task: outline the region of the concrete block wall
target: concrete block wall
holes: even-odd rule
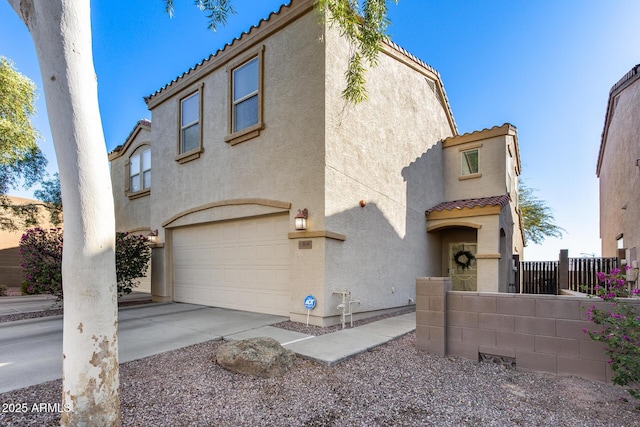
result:
[[[595,325],[586,318],[586,309],[594,305],[600,308],[609,308],[609,304],[596,299],[568,296],[463,292],[451,291],[449,278],[418,278],[416,284],[416,332],[418,349],[441,355],[452,355],[478,361],[481,354],[515,359],[516,369],[538,371],[564,375],[572,375],[599,381],[610,381],[612,376],[603,344],[592,341],[583,329],[594,329]],[[640,300],[631,301],[640,308]]]

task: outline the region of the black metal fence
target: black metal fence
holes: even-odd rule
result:
[[[535,294],[551,294],[556,295],[558,292],[557,288],[558,284],[558,261],[525,261],[520,263],[520,274],[522,282],[522,293]]]
[[[613,269],[618,267],[618,258],[569,258],[569,289],[573,291],[582,292],[589,294],[595,294],[595,287],[598,283],[597,274],[599,272],[609,273]]]
[[[528,261],[520,262],[519,274],[521,278],[522,288],[522,293],[535,294],[559,294],[558,286],[563,281],[569,290],[591,294],[595,294],[595,287],[598,283],[597,272],[603,272],[607,273],[618,267],[618,258],[565,258],[565,262],[557,261]]]

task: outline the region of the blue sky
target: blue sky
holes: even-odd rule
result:
[[[636,0],[487,0],[483,1],[443,0],[400,0],[398,5],[390,4],[390,34],[393,40],[440,72],[460,133],[465,133],[509,122],[518,128],[523,171],[521,176],[552,209],[558,224],[568,231],[562,239],[547,239],[543,245],[530,245],[525,250],[526,259],[555,259],[560,249],[567,248],[571,257],[591,252],[600,255],[598,189],[595,168],[609,90],[613,84],[640,61],[640,2]],[[246,31],[282,4],[280,0],[232,0],[238,14],[231,17],[228,25],[215,33],[207,30],[206,17],[188,0],[177,0],[174,19],[165,14],[162,0],[91,1],[95,66],[99,84],[99,99],[106,142],[109,151],[124,141],[138,119],[151,117],[143,99]],[[35,51],[28,31],[5,1],[0,1],[0,55],[12,59],[20,71],[42,87]],[[34,124],[44,136],[43,150],[50,160],[50,172],[57,170],[42,94]],[[31,196],[30,191],[13,194]]]

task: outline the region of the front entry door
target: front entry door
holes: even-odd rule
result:
[[[449,247],[449,273],[452,283],[452,290],[457,291],[477,291],[477,262],[475,256],[477,252],[477,243],[451,243]]]

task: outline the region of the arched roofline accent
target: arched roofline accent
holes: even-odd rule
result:
[[[446,221],[427,227],[427,232],[434,232],[449,228],[458,227],[478,229],[482,228],[482,225],[476,223],[461,221]]]
[[[163,228],[169,227],[178,220],[193,214],[222,207],[230,206],[255,205],[278,209],[283,211],[287,211],[291,209],[291,203],[281,201],[257,198],[243,198],[241,199],[231,199],[218,201],[210,203],[186,210],[173,216],[162,224]]]

